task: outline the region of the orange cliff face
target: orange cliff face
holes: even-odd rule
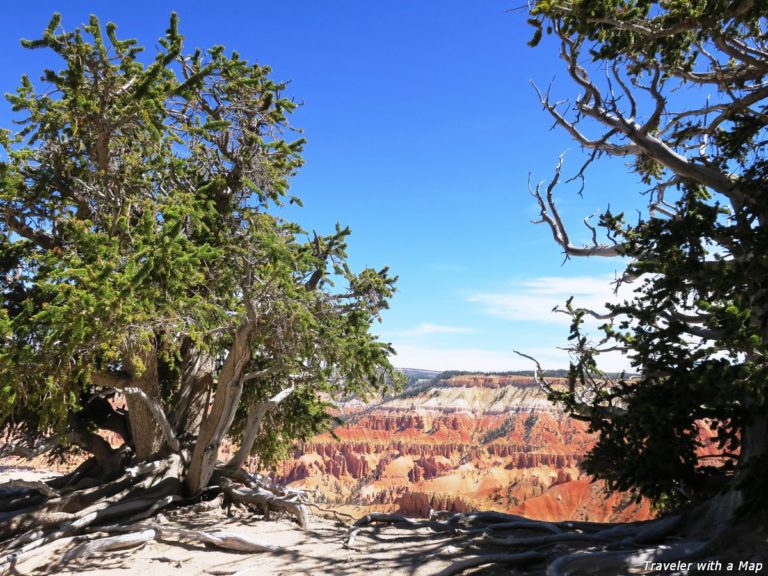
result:
[[[413,516],[427,516],[430,509],[460,512],[472,510],[499,510],[544,520],[630,521],[651,517],[648,502],[637,503],[630,494],[606,494],[599,483],[592,483],[579,466],[595,440],[587,431],[586,423],[569,418],[559,408],[551,404],[530,377],[467,375],[409,388],[398,396],[370,406],[339,408],[345,424],[334,430],[340,441],[325,433],[302,445],[279,471],[277,481],[313,492],[316,500],[359,516],[371,511],[397,511]]]

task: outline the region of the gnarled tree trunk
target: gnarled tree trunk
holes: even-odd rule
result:
[[[268,400],[259,401],[249,405],[249,414],[241,443],[239,448],[235,454],[226,465],[228,468],[235,469],[241,468],[250,454],[256,439],[261,429],[264,416],[286,398],[294,391],[294,385],[283,390]]]
[[[241,377],[244,369],[251,356],[249,339],[254,327],[252,321],[246,320],[236,331],[233,344],[221,370],[215,390],[213,404],[209,413],[203,421],[193,452],[185,483],[187,491],[191,494],[196,494],[206,487],[215,469],[220,445],[234,418],[242,391]]]
[[[182,373],[182,387],[172,423],[177,432],[186,435],[196,435],[206,414],[214,381],[215,359],[210,353],[202,351],[198,352],[190,346],[184,350],[185,358]]]
[[[157,455],[164,443],[162,429],[147,404],[139,398],[129,395],[126,399],[132,434],[137,460],[141,462],[146,461]],[[127,355],[126,366],[132,381],[132,385],[140,389],[150,398],[159,402],[161,398],[157,367],[157,356],[154,347],[150,350],[139,349]]]

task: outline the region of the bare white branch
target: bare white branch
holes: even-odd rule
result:
[[[555,240],[563,249],[567,256],[592,256],[613,257],[621,255],[621,244],[601,244],[596,241],[597,236],[593,235],[593,245],[579,247],[571,244],[566,228],[557,209],[553,196],[553,191],[560,179],[563,160],[562,155],[555,169],[555,175],[547,186],[546,190],[542,195],[541,184],[537,185],[535,191],[531,186],[529,180],[529,190],[533,197],[537,200],[541,221],[548,224]]]

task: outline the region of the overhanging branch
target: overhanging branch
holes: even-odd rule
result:
[[[568,411],[573,418],[589,421],[597,416],[608,419],[622,416],[627,413],[626,409],[615,406],[610,406],[596,405],[585,400],[574,398],[568,402]],[[551,384],[543,376],[543,370],[538,360],[531,356],[513,349],[514,353],[533,362],[536,368],[534,371],[534,381],[545,394],[556,401],[560,399],[564,399],[564,393],[553,388]]]
[[[571,244],[566,228],[558,211],[553,198],[553,191],[560,179],[563,160],[562,155],[555,169],[555,174],[542,195],[541,182],[534,190],[531,186],[529,178],[529,191],[537,201],[541,219],[535,223],[546,222],[549,226],[554,239],[563,249],[567,257],[574,256],[591,256],[612,257],[621,256],[622,244],[614,244],[610,245],[598,243],[593,234],[593,245],[580,247]]]

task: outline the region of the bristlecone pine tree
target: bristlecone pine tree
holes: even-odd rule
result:
[[[0,377],[0,423],[5,440],[0,456],[82,451],[89,457],[72,473],[52,482],[16,482],[0,490],[0,572],[27,556],[59,538],[83,534],[93,526],[146,517],[166,506],[223,491],[230,500],[290,512],[305,524],[307,511],[294,496],[275,493],[241,467],[252,453],[267,467],[295,441],[328,428],[327,403],[332,398],[384,389],[397,379],[388,360],[393,350],[368,332],[395,289],[387,269],[351,272],[345,261],[347,230],[338,226],[332,235],[307,235],[296,225],[269,214],[268,207],[299,200],[288,193],[289,179],[300,166],[303,142],[290,127],[287,118],[297,105],[282,95],[285,86],[269,78],[270,68],[252,64],[219,46],[185,55],[175,14],[155,56],[142,62],[136,41],[118,39],[113,23],[103,27],[95,17],[74,32],[64,32],[56,14],[40,40],[22,42],[28,48],[52,50],[64,62],[59,70],[45,70],[41,83],[23,77],[16,93],[7,96],[19,118],[19,131],[0,131]],[[219,533],[219,545],[259,550],[259,544]],[[229,461],[218,461],[223,439],[230,438],[237,450]],[[123,442],[115,449],[98,431],[111,431]]]
[[[536,29],[532,43],[555,39],[571,80],[581,92],[573,102],[550,100],[549,91],[539,90],[540,101],[556,123],[588,152],[586,164],[575,174],[583,185],[589,164],[603,156],[624,157],[647,189],[637,216],[603,212],[596,226],[588,223],[593,243],[582,246],[572,243],[552,195],[560,179],[562,161],[552,180],[531,190],[539,204],[541,217],[567,256],[624,256],[629,262],[619,282],[633,282],[633,297],[610,307],[607,314],[578,308],[578,300],[570,301],[564,311],[572,316],[573,363],[570,389],[548,389],[573,414],[589,421],[600,439],[586,461],[586,469],[619,490],[635,490],[668,508],[699,503],[691,524],[714,532],[743,517],[765,524],[768,507],[768,199],[768,20],[765,2],[753,0],[538,0],[531,9],[531,23]],[[610,379],[596,368],[600,352],[604,349],[623,350],[638,376]],[[592,344],[579,326],[588,315],[604,319],[602,342]],[[702,451],[710,435],[715,442]],[[601,242],[598,227],[607,235]]]

